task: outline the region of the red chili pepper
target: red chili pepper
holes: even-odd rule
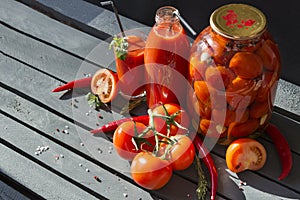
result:
[[[51,91],[53,92],[58,92],[71,89],[78,88],[86,88],[91,86],[91,83],[92,77],[85,77],[87,78],[77,79],[79,80],[74,80],[63,85],[56,88]]]
[[[269,137],[270,137],[275,145],[275,146],[280,158],[282,167],[282,171],[278,179],[281,180],[285,178],[289,173],[291,170],[293,162],[292,160],[292,156],[291,152],[290,147],[287,141],[280,131],[275,125],[271,124],[270,123],[266,129],[266,132]]]
[[[209,152],[203,143],[203,142],[199,136],[197,134],[194,139],[194,144],[196,148],[198,151],[200,158],[201,158],[208,169],[210,174],[211,184],[211,198],[209,199],[214,200],[216,197],[216,195],[218,183],[218,173],[216,167],[212,158]]]
[[[90,132],[95,135],[96,134],[101,133],[105,133],[110,132],[115,130],[118,126],[119,125],[124,122],[131,121],[139,122],[145,124],[147,126],[149,122],[149,116],[147,115],[144,115],[140,116],[133,117],[127,118],[125,118],[110,122],[96,129],[91,130]]]

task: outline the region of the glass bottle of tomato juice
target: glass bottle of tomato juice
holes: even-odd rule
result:
[[[144,58],[147,80],[146,94],[148,107],[150,107],[159,103],[178,103],[186,100],[186,91],[188,68],[188,60],[190,48],[190,44],[187,36],[178,18],[173,12],[179,12],[174,7],[168,6],[158,8],[155,18],[156,23],[152,28],[147,38],[144,54]]]
[[[229,144],[233,139],[238,138],[259,135],[268,124],[271,116],[281,66],[280,55],[278,47],[266,28],[267,24],[265,15],[259,10],[253,6],[242,4],[228,4],[217,9],[210,15],[210,25],[199,34],[192,45],[191,50],[189,69],[189,80],[194,89],[189,91],[188,100],[189,110],[193,117],[194,125],[198,132],[208,137],[217,138],[219,143],[225,144]]]

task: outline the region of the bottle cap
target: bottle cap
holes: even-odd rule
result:
[[[217,9],[211,14],[210,19],[210,24],[213,30],[227,38],[238,40],[242,40],[251,39],[259,36],[266,30],[267,24],[265,15],[261,11],[254,7],[249,5],[243,4],[227,4]]]

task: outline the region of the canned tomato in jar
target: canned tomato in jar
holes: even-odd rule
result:
[[[219,143],[224,144],[230,143],[233,139],[238,138],[259,135],[264,129],[269,122],[272,113],[277,85],[281,66],[279,48],[268,31],[266,17],[261,11],[252,6],[244,4],[228,4],[217,9],[210,15],[210,25],[203,30],[197,37],[194,42],[191,49],[189,69],[189,81],[192,86],[193,90],[189,91],[188,100],[190,110],[194,119],[194,125],[198,132],[208,137],[218,138]]]

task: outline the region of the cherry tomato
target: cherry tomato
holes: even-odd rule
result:
[[[194,88],[196,95],[198,99],[201,103],[199,103],[200,107],[203,113],[205,107],[209,107],[209,111],[212,109],[219,108],[217,109],[225,108],[227,104],[226,102],[226,98],[225,93],[226,92],[218,90],[208,84],[204,81],[195,81],[194,84]],[[208,114],[208,112],[204,112],[207,114]]]
[[[264,67],[268,70],[273,71],[277,71],[280,67],[280,58],[278,48],[275,43],[270,40],[266,40],[262,45],[256,52],[256,54],[260,56],[263,62]]]
[[[258,91],[256,82],[252,80],[243,79],[239,77],[238,77],[233,80],[231,84],[228,85],[226,92],[226,98],[229,105],[234,109],[243,109],[247,107],[254,101]]]
[[[203,80],[205,77],[205,72],[208,66],[208,65],[206,61],[202,61],[200,56],[195,53],[196,54],[191,55],[190,59],[189,72],[189,77],[193,77],[194,80],[193,81]]]
[[[219,66],[215,67],[208,67],[205,73],[205,77],[208,84],[209,84],[216,89],[224,91],[226,87],[230,84],[235,77],[234,73],[229,69],[223,66]]]
[[[188,136],[184,135],[177,135],[170,138],[171,140],[175,140],[175,144],[168,144],[172,146],[171,147],[169,152],[167,152],[167,155],[169,155],[169,162],[170,162],[173,169],[174,170],[183,170],[187,168],[193,163],[195,155],[195,148],[192,141]]]
[[[168,134],[168,125],[170,125],[170,129],[169,136],[173,136],[177,134],[185,134],[189,125],[189,118],[188,113],[179,106],[179,105],[171,103],[167,103],[169,104],[159,105],[153,108],[152,111],[155,117],[154,118],[154,124],[156,131],[166,135]],[[158,116],[158,115],[171,117],[171,119],[164,119]],[[179,127],[175,124],[178,123],[180,127]]]
[[[267,156],[266,151],[264,147],[261,143],[256,140],[248,138],[241,138],[232,142],[228,147],[226,151],[226,163],[229,170],[236,173],[241,172],[248,169],[251,170],[257,170],[261,169],[264,165],[266,161]]]
[[[232,136],[237,138],[242,137],[246,137],[250,135],[252,133],[259,127],[260,121],[257,119],[249,119],[245,122],[241,123],[237,122],[233,122],[229,124],[228,131],[228,136]]]
[[[127,122],[121,123],[115,131],[113,137],[113,144],[117,152],[120,156],[121,157],[127,160],[131,160],[133,159],[135,155],[144,150],[145,151],[153,151],[155,144],[155,139],[154,135],[152,131],[147,132],[143,137],[138,137],[138,135],[142,133],[147,127],[143,124],[138,122],[128,121]]]
[[[227,128],[222,124],[219,124],[212,120],[206,119],[201,119],[200,121],[199,128],[202,134],[205,136],[213,138],[221,138],[225,136],[227,132]]]
[[[261,102],[256,101],[253,103],[252,104],[250,108],[250,117],[252,118],[256,118],[256,119],[261,117],[272,112],[272,107],[271,102],[267,101]]]
[[[147,189],[154,190],[159,189],[166,185],[170,179],[173,171],[171,166],[169,162],[160,158],[155,156],[152,154],[148,152],[141,152],[135,156],[131,164],[131,174],[134,181],[141,186]]]
[[[118,80],[117,74],[114,72],[108,69],[99,69],[94,75],[92,78],[91,85],[91,89],[94,94],[98,95],[101,101],[101,102],[106,103],[110,102],[117,96],[118,92],[117,84]]]
[[[262,73],[263,67],[263,62],[261,58],[256,54],[249,52],[238,52],[232,57],[229,64],[229,68],[233,70],[237,76],[238,76],[244,79],[253,79],[257,77]]]
[[[194,89],[197,97],[199,101],[200,101],[204,104],[206,105],[210,104],[210,91],[206,82],[204,81],[195,81],[194,84]]]
[[[274,102],[277,86],[279,77],[279,73],[277,72],[273,72],[265,71],[262,75],[261,86],[258,91],[258,93],[255,99],[260,102],[267,101]]]
[[[224,124],[224,126],[230,126],[228,125],[232,122],[237,122],[242,123],[247,121],[249,117],[249,109],[244,109],[232,110],[228,108],[226,109],[214,109],[212,112],[212,119],[219,124]]]
[[[209,36],[206,37],[206,43],[208,48],[207,48],[206,52],[208,52],[213,58],[216,64],[225,65],[229,61],[233,54],[233,52],[232,51],[228,51],[226,47],[229,42],[230,44],[230,40],[220,35],[215,32],[210,28],[209,27],[210,31]]]

